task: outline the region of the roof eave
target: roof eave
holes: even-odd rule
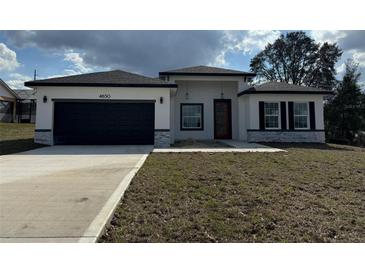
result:
[[[57,86],[70,87],[74,86],[79,87],[140,87],[159,88],[177,88],[177,85],[175,84],[145,84],[130,83],[130,84],[103,83],[50,83],[44,82],[28,81],[30,82],[25,82],[25,86],[29,87],[46,86]]]
[[[254,94],[287,94],[294,95],[299,94],[318,95],[331,95],[335,93],[331,91],[291,91],[242,91],[237,94],[238,98],[239,97],[243,95]]]
[[[197,73],[179,72],[159,72],[160,77],[161,76],[163,75],[167,75],[186,76],[250,76],[254,77],[257,75],[254,73]]]

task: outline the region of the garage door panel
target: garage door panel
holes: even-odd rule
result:
[[[54,140],[56,144],[154,144],[154,103],[115,103],[67,102],[55,102],[54,129]]]

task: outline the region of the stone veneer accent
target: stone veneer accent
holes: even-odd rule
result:
[[[47,145],[53,145],[53,134],[51,130],[37,130],[36,128],[35,133],[34,139],[35,143],[37,143]]]
[[[154,146],[158,148],[161,148],[170,147],[170,131],[168,130],[155,130],[154,137]]]
[[[303,131],[286,131],[254,130],[247,130],[247,138],[248,142],[302,142],[321,143],[325,143],[325,132],[320,130],[314,131],[309,130],[307,131],[301,130]]]

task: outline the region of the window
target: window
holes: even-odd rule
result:
[[[181,129],[184,130],[202,130],[203,128],[203,104],[181,104]]]
[[[266,103],[266,101],[264,105],[265,115],[265,128],[268,129],[279,129],[279,103]]]
[[[308,129],[309,127],[308,103],[294,103],[294,128],[297,129]]]

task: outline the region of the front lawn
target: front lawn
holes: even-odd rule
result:
[[[157,153],[151,154],[132,182],[116,212],[111,224],[99,241],[104,242],[365,242],[365,150],[357,148],[328,145],[310,146],[286,147],[289,152],[271,153]]]
[[[43,146],[34,143],[34,124],[28,124],[24,123],[20,124],[16,123],[0,123],[0,155],[16,153],[36,148]]]

